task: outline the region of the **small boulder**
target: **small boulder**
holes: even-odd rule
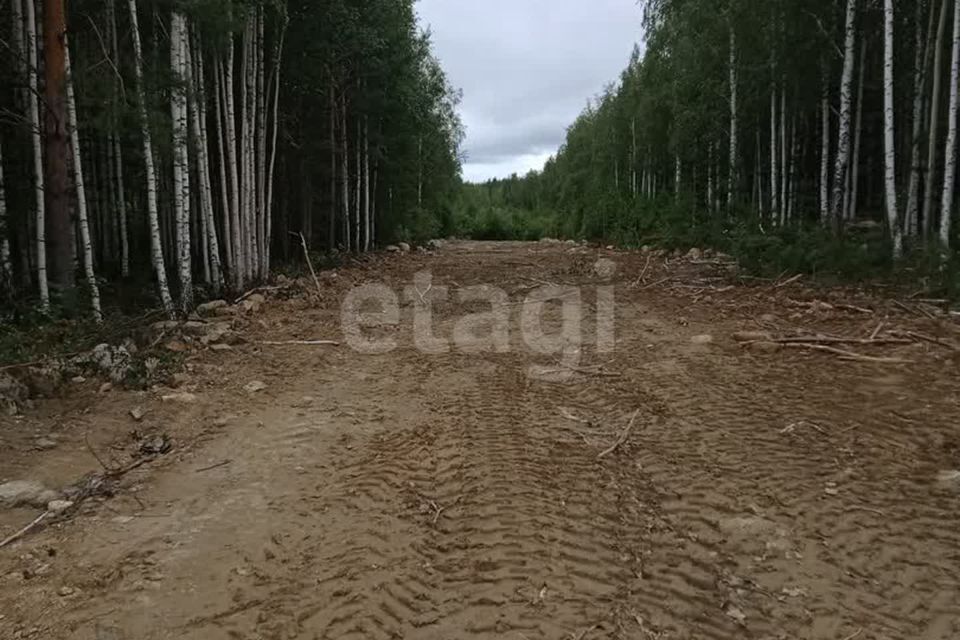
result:
[[[23,383],[9,375],[4,373],[0,373],[0,415],[6,415],[13,416],[19,414],[22,409],[29,407],[30,403],[30,395],[29,390]]]
[[[39,451],[47,451],[55,449],[59,444],[54,439],[46,437],[39,437],[34,442],[34,448]]]
[[[691,260],[701,260],[703,257],[703,252],[698,248],[691,248],[687,254],[687,258]]]
[[[240,305],[244,312],[249,313],[258,313],[266,301],[266,298],[261,294],[253,294],[241,302]]]
[[[704,345],[711,344],[714,340],[713,336],[709,334],[704,334],[700,335],[694,336],[691,339],[691,343],[695,345]]]
[[[428,247],[432,250],[439,250],[443,248],[445,244],[445,241],[440,239],[433,239],[428,242]]]
[[[399,246],[395,245],[387,245],[385,249],[387,252],[392,253],[398,253],[401,251]]]
[[[230,305],[224,300],[215,300],[199,305],[197,308],[197,313],[202,316],[218,315],[218,310],[226,308]]]
[[[196,403],[198,398],[195,394],[184,392],[180,393],[176,393],[164,395],[160,399],[166,403],[191,404]]]
[[[770,341],[757,341],[749,344],[749,348],[752,352],[764,354],[770,354],[779,352],[782,348],[782,345],[778,343]]]
[[[55,500],[47,503],[47,511],[56,514],[62,513],[73,507],[75,503],[73,501],[63,500]]]
[[[941,488],[956,491],[960,491],[960,470],[943,470],[938,473],[937,478],[937,485]]]
[[[147,410],[141,406],[137,406],[132,408],[129,413],[132,419],[137,422],[141,422],[147,414]]]
[[[595,276],[604,280],[610,280],[617,274],[617,264],[612,260],[605,258],[601,258],[594,264],[593,271]]]
[[[245,385],[244,389],[247,393],[254,394],[267,389],[267,384],[259,380],[255,380]]]
[[[403,253],[409,253],[411,250],[411,245],[405,242],[401,242],[397,245],[398,247],[400,252]]]
[[[745,342],[768,341],[772,340],[772,336],[768,332],[752,331],[741,331],[733,334],[734,340],[741,343]]]
[[[12,481],[0,485],[0,506],[11,508],[27,506],[42,509],[46,508],[49,503],[60,499],[60,495],[37,481]]]

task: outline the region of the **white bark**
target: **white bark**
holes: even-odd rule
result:
[[[893,0],[885,0],[884,9],[884,130],[885,180],[885,193],[887,221],[893,242],[893,257],[898,260],[902,255],[902,233],[900,225],[896,186],[896,166],[894,84],[894,17]]]
[[[2,144],[0,144],[0,294],[6,289],[12,288],[13,267],[12,268],[9,238],[8,211],[7,211],[4,178],[4,171],[2,149]]]
[[[958,84],[960,84],[960,1],[955,2],[952,53],[952,61],[950,73],[950,93],[949,120],[945,156],[945,171],[940,226],[940,243],[945,251],[949,249],[951,237],[951,228],[955,187],[957,155],[957,120],[960,107],[960,93],[958,93]]]
[[[173,72],[174,84],[171,93],[171,106],[173,146],[173,203],[176,234],[177,260],[181,291],[180,300],[181,310],[186,313],[191,309],[193,300],[190,214],[191,194],[188,149],[187,104],[187,80],[185,70],[186,23],[183,14],[175,11],[171,15],[170,40],[171,67]]]
[[[780,221],[781,225],[786,222],[786,218],[788,206],[788,192],[789,186],[788,163],[788,151],[789,147],[788,142],[787,117],[787,95],[784,81],[781,91],[780,120],[780,180],[781,184],[780,205]]]
[[[134,64],[138,105],[138,111],[143,141],[143,148],[146,172],[148,215],[150,231],[152,260],[162,304],[168,315],[174,316],[174,308],[167,281],[160,230],[157,194],[157,180],[153,152],[152,137],[150,132],[142,70],[143,59],[136,4],[136,0],[129,0],[129,7],[131,22],[131,31],[134,48]]]
[[[820,208],[821,220],[825,225],[828,220],[830,211],[829,200],[829,173],[831,128],[830,123],[829,86],[825,75],[824,79],[823,94],[821,100],[821,130],[822,134],[821,147],[820,188]]]
[[[25,6],[28,88],[26,93],[28,105],[28,114],[33,152],[33,158],[36,230],[37,272],[41,309],[48,312],[50,306],[49,289],[47,275],[46,242],[45,233],[45,183],[42,147],[43,147],[39,106],[38,57],[38,42],[36,15],[33,0],[26,0]]]
[[[256,154],[256,207],[257,261],[254,267],[254,275],[259,278],[265,278],[267,274],[265,258],[268,244],[267,233],[266,187],[267,177],[267,110],[265,76],[265,44],[264,10],[262,6],[257,10],[257,40],[256,55],[257,59],[256,104],[257,116],[254,121],[257,133],[255,140]]]
[[[342,232],[344,243],[343,249],[349,252],[351,248],[350,243],[350,207],[349,184],[349,163],[348,130],[346,95],[345,90],[341,95],[341,125],[340,129],[341,139],[341,196],[342,218]]]
[[[925,193],[922,224],[924,236],[928,238],[933,228],[934,210],[934,191],[933,186],[936,176],[936,166],[939,130],[942,77],[942,63],[943,41],[945,36],[948,13],[950,2],[946,0],[942,0],[936,41],[934,47],[933,81],[931,95],[931,107],[929,123],[928,154],[927,169],[928,173],[927,182],[929,187]]]
[[[775,221],[780,218],[779,182],[780,178],[778,170],[779,157],[778,146],[778,111],[777,88],[775,82],[771,89],[770,110],[770,132],[771,137],[770,148],[770,163],[771,167],[770,180],[771,219]]]
[[[674,192],[675,196],[679,197],[681,189],[682,175],[682,161],[678,152],[675,157]]]
[[[364,116],[364,129],[363,133],[364,143],[363,161],[364,205],[363,210],[364,228],[363,252],[369,252],[371,244],[371,228],[370,183],[370,150],[368,121],[367,116]]]
[[[926,42],[924,47],[923,15],[926,2],[916,0],[914,77],[911,144],[911,168],[905,217],[905,230],[908,235],[917,235],[919,230],[919,206],[922,171],[921,160],[922,152],[924,92],[931,45],[931,39],[934,26],[934,13],[932,5],[929,12]]]
[[[859,64],[859,76],[854,140],[853,157],[851,165],[849,185],[845,208],[845,219],[852,220],[856,218],[858,214],[859,177],[863,127],[863,110],[866,56],[867,52],[867,39],[861,41]]]
[[[729,169],[727,196],[728,206],[733,203],[738,176],[737,168],[738,148],[738,82],[736,42],[736,36],[731,18],[730,23],[729,46],[730,122]]]
[[[234,270],[233,253],[234,249],[232,239],[231,210],[230,189],[227,178],[228,170],[227,152],[224,132],[225,126],[221,95],[222,95],[223,77],[222,63],[218,56],[215,60],[215,73],[213,97],[214,101],[214,114],[216,125],[218,149],[221,214],[223,229],[223,254],[227,271],[232,275]]]
[[[269,275],[271,252],[273,197],[274,176],[277,152],[277,142],[279,126],[279,108],[280,76],[283,48],[288,20],[284,14],[278,40],[275,46],[273,78],[273,116],[269,165],[266,180],[266,209],[264,213],[266,217],[266,241],[263,278]]]
[[[103,319],[100,300],[100,295],[93,264],[93,253],[88,218],[85,186],[74,90],[70,60],[69,48],[67,49],[65,62],[67,78],[67,106],[68,124],[76,190],[78,223],[82,248],[84,273],[90,290],[92,312],[96,323],[101,324]]]
[[[355,158],[354,205],[354,247],[357,252],[362,251],[361,228],[361,217],[362,195],[361,186],[363,181],[362,160],[362,147],[363,145],[361,124],[358,117],[356,129]]]
[[[228,43],[227,60],[222,86],[226,134],[226,161],[229,167],[230,189],[230,224],[232,235],[233,261],[233,277],[235,289],[241,289],[244,282],[244,269],[243,230],[241,220],[241,205],[236,117],[234,94],[234,68],[235,58],[233,37],[231,36]]]
[[[191,131],[194,138],[197,157],[197,173],[202,235],[199,240],[206,256],[205,263],[205,275],[208,283],[212,285],[215,292],[219,293],[224,284],[219,245],[214,216],[212,185],[209,168],[210,164],[208,154],[209,144],[206,127],[205,96],[205,87],[202,63],[202,50],[199,44],[199,39],[194,40],[195,55],[191,55],[191,48],[189,44],[185,47],[188,94],[188,105]]]
[[[856,16],[857,0],[847,0],[845,24],[845,43],[840,92],[840,107],[837,139],[838,139],[836,160],[832,184],[833,188],[830,211],[834,224],[840,224],[845,197],[845,187],[847,183],[847,173],[849,166],[851,142],[852,100],[852,88],[856,55]]]

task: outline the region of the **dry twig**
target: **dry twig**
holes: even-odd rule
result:
[[[326,340],[288,340],[286,341],[267,341],[260,343],[267,346],[340,346],[340,343],[336,341]]]
[[[0,542],[0,548],[3,548],[23,537],[35,528],[54,513],[50,511],[46,511],[29,524]]]
[[[626,428],[621,433],[615,443],[598,455],[598,459],[601,459],[613,453],[628,440],[634,424],[640,412],[639,407],[634,413]]]
[[[793,348],[822,351],[832,353],[841,356],[841,359],[854,361],[891,364],[909,364],[913,361],[899,358],[879,357],[868,356],[854,352],[836,348],[821,344],[801,343],[794,342],[792,343],[784,343],[784,347]]]

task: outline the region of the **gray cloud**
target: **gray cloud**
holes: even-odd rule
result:
[[[566,131],[590,97],[602,91],[605,85],[615,80],[627,62],[632,47],[642,36],[642,8],[632,0],[420,0],[418,10],[422,25],[432,30],[435,50],[454,85],[465,91],[461,113],[468,130],[465,151],[467,155],[466,178],[475,180],[506,175],[538,167],[561,145]]]

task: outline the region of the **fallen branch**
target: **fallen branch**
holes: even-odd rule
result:
[[[299,235],[305,259],[314,281],[318,294],[321,299],[323,298],[323,292],[318,278],[310,258],[308,246],[305,237],[302,232],[296,234],[289,232],[293,235]]]
[[[804,274],[801,273],[794,276],[785,281],[779,283],[774,285],[774,289],[780,289],[785,287],[803,278]]]
[[[50,511],[46,511],[29,524],[5,539],[0,544],[0,548],[3,548],[25,536],[54,513]]]
[[[835,308],[843,310],[853,311],[859,313],[870,315],[874,314],[873,310],[849,304],[834,304]]]
[[[794,337],[775,339],[770,341],[780,344],[787,345],[796,343],[809,344],[845,344],[868,345],[911,344],[915,341],[901,338],[871,338],[867,339],[859,338],[852,338],[828,336],[799,336]]]
[[[786,348],[793,348],[822,351],[835,354],[846,360],[865,362],[893,364],[909,364],[914,361],[899,358],[879,357],[868,356],[854,352],[836,348],[821,344],[803,343],[791,342],[793,343],[782,343]]]
[[[326,340],[289,340],[287,341],[265,341],[260,344],[270,346],[340,346],[340,343],[336,341]]]
[[[960,351],[960,348],[954,345],[939,339],[938,338],[914,331],[891,331],[891,335],[904,335],[919,340],[927,342],[955,351]]]
[[[625,444],[629,437],[634,424],[640,412],[639,407],[634,413],[626,428],[621,433],[615,443],[598,455],[598,459],[601,459],[613,453],[624,444]]]
[[[645,278],[651,264],[653,255],[649,255],[645,265],[639,276],[630,288],[635,288],[641,284],[645,282]]]
[[[221,462],[205,467],[195,470],[195,473],[200,473],[209,471],[226,466],[232,463],[232,460],[227,459]]]
[[[234,301],[235,305],[242,302],[253,295],[257,293],[272,291],[277,291],[282,288],[278,286],[260,286],[262,287],[257,287],[248,291]]]

